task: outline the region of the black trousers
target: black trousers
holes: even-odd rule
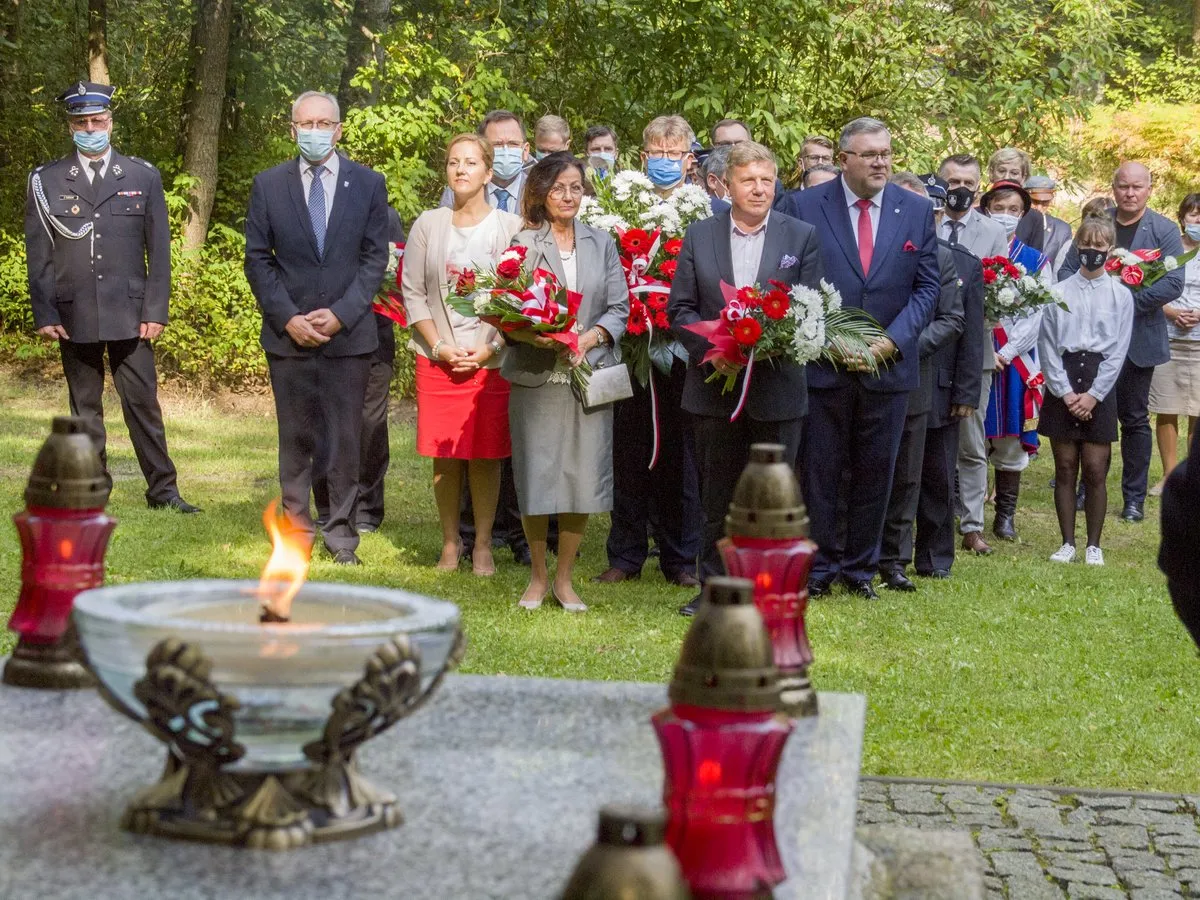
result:
[[[956,536],[954,517],[954,489],[958,450],[959,420],[944,426],[926,430],[916,524],[914,567],[918,574],[928,575],[935,570],[951,570],[954,561]]]
[[[128,340],[88,343],[59,341],[62,363],[68,386],[71,414],[82,419],[107,472],[106,437],[102,399],[105,353],[121,405],[123,415],[138,462],[147,484],[146,497],[148,501],[164,502],[179,496],[176,469],[169,456],[161,410],[157,397],[157,381],[153,349],[148,341],[134,338]]]
[[[812,538],[818,545],[811,577],[830,581],[840,575],[852,581],[869,581],[875,576],[891,484],[909,396],[905,392],[885,393],[868,391],[858,377],[845,377],[836,388],[809,388],[809,407],[802,484],[810,518]],[[838,550],[839,510],[843,473],[847,468],[850,474],[847,490],[844,549]]]
[[[878,569],[881,574],[895,570],[903,571],[913,558],[913,528],[918,509],[928,417],[928,412],[906,416],[897,453],[880,546]]]
[[[1122,463],[1122,491],[1124,502],[1143,504],[1146,497],[1153,444],[1149,418],[1148,404],[1151,381],[1155,367],[1139,367],[1126,359],[1115,386],[1117,409],[1119,419]]]
[[[759,422],[744,415],[734,423],[723,417],[693,416],[693,424],[703,520],[698,576],[702,582],[712,576],[725,574],[724,565],[717,548],[717,542],[724,537],[724,523],[737,481],[748,462],[751,445],[757,443],[777,443],[785,446],[784,461],[794,466],[801,442],[804,419]]]
[[[363,407],[370,366],[370,355],[339,357],[284,357],[267,355],[276,408],[279,439],[279,466],[283,507],[293,527],[314,536],[316,531],[310,510],[310,494],[316,477],[323,476],[328,494],[328,513],[320,527],[325,546],[331,552],[356,549],[359,541],[354,519],[358,496]]]
[[[609,565],[634,574],[641,571],[647,559],[651,531],[660,550],[659,567],[670,578],[682,572],[695,573],[701,538],[701,510],[692,431],[681,405],[686,366],[677,360],[669,376],[654,372],[659,422],[659,457],[654,469],[649,469],[653,448],[653,425],[650,389],[633,380],[634,396],[614,404],[614,446],[613,455],[614,501],[607,547]]]
[[[384,491],[385,477],[390,464],[388,424],[389,391],[394,367],[376,353],[371,355],[365,392],[360,439],[357,507],[353,520],[356,527],[369,526],[378,529],[384,517]],[[329,508],[328,485],[324,473],[314,472],[313,493],[317,511],[317,523],[328,521]]]

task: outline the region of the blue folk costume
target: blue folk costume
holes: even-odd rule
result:
[[[1037,361],[1035,345],[1038,329],[1024,320],[1006,319],[993,328],[993,348],[998,353],[1013,337],[1016,322],[1033,333],[1033,346],[1019,354],[1002,372],[992,379],[989,401],[985,417],[985,429],[988,438],[1019,437],[1023,448],[1031,455],[1037,452],[1039,445],[1037,422],[1041,407],[1043,374]],[[1030,274],[1039,274],[1048,262],[1048,256],[1015,237],[1011,241],[1008,256],[1011,261],[1022,266]],[[1040,312],[1033,312],[1029,318],[1040,320]]]

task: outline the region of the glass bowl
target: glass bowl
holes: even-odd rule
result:
[[[233,714],[237,740],[247,753],[227,771],[283,770],[308,766],[302,747],[320,738],[336,694],[358,682],[376,649],[403,634],[420,650],[421,691],[426,693],[448,664],[460,630],[458,608],[451,603],[395,589],[324,583],[304,583],[293,602],[291,623],[259,624],[258,581],[201,580],[110,586],[81,592],[74,602],[74,620],[88,663],[104,687],[137,718],[145,720],[146,710],[134,693],[134,684],[145,675],[147,655],[164,639],[173,638],[192,646],[211,662],[210,682],[241,704]]]

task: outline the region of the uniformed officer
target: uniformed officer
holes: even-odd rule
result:
[[[102,400],[105,352],[135,452],[148,487],[145,495],[150,508],[171,508],[187,514],[201,511],[179,497],[175,468],[167,452],[151,343],[167,324],[170,283],[170,235],[160,173],[149,162],[115,152],[110,143],[114,87],[79,81],[56,99],[65,105],[75,150],[60,160],[39,167],[30,175],[25,217],[25,234],[30,295],[36,332],[59,343],[72,414],[82,418],[107,468]]]

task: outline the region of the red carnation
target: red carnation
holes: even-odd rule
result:
[[[678,256],[682,249],[683,241],[681,238],[673,238],[666,241],[663,245],[663,251],[669,256],[674,257]]]
[[[476,286],[476,274],[473,270],[467,269],[459,273],[456,283],[455,292],[458,296],[465,296],[473,292]]]
[[[1122,282],[1132,287],[1142,284],[1145,275],[1139,266],[1125,266],[1121,271],[1120,277]]]
[[[744,347],[749,347],[756,343],[762,335],[762,326],[754,319],[750,317],[744,317],[736,322],[731,328],[731,332],[738,344]]]
[[[663,310],[654,311],[654,322],[656,327],[662,329],[666,329],[670,327],[670,322],[667,313]]]
[[[496,266],[496,275],[501,278],[506,279],[515,279],[520,276],[522,260],[509,258],[502,261]]]
[[[1106,272],[1113,273],[1120,271],[1123,265],[1119,257],[1113,256],[1105,263],[1104,268]]]
[[[650,235],[642,229],[630,229],[621,236],[621,246],[624,252],[633,255],[642,255],[649,251],[652,243]]]
[[[1022,273],[1015,265],[1009,263],[1004,266],[1004,271],[1010,278],[1020,278]]]
[[[983,272],[983,282],[988,285],[992,284],[997,280],[998,276],[997,272],[993,269],[987,267]]]
[[[1154,261],[1159,259],[1162,254],[1160,249],[1140,249],[1133,251],[1135,256],[1144,261]]]
[[[526,258],[527,249],[524,245],[516,244],[508,248],[512,252],[516,253],[518,257],[523,263]]]
[[[781,290],[773,290],[767,294],[762,303],[763,312],[769,319],[776,320],[782,319],[787,315],[790,304],[788,295]]]
[[[748,308],[756,308],[761,305],[762,297],[759,291],[754,286],[746,286],[737,291],[736,298]]]
[[[658,274],[669,281],[674,279],[677,269],[678,262],[673,259],[663,260],[658,267]]]

